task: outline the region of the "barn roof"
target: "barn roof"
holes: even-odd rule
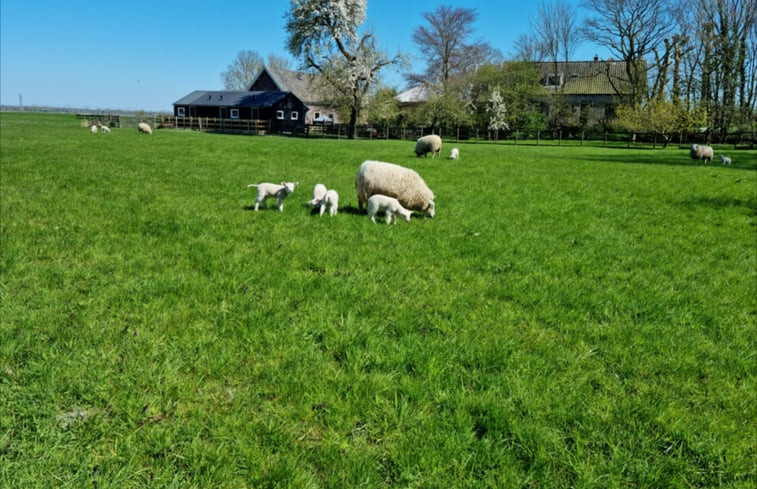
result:
[[[622,93],[628,90],[628,76],[626,72],[626,63],[622,61],[596,61],[557,62],[557,74],[562,76],[562,84],[561,93],[567,95],[605,95],[612,96],[617,94],[615,88]],[[546,88],[555,89],[554,85],[548,84],[547,77],[555,74],[555,64],[551,62],[537,62],[533,64]]]
[[[280,91],[291,92],[296,95],[299,99],[306,103],[320,101],[324,99],[323,95],[319,95],[314,82],[318,79],[317,75],[283,69],[265,67],[258,75],[251,85],[251,87],[255,86],[258,79],[266,74],[268,75]]]
[[[173,105],[198,106],[205,106],[246,107],[264,108],[273,106],[282,99],[291,94],[286,91],[257,91],[253,92],[247,91],[216,91],[198,90],[191,93],[173,103]]]

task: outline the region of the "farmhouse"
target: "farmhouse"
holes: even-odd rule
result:
[[[292,93],[308,107],[304,122],[308,124],[336,124],[341,122],[337,113],[329,105],[326,101],[327,97],[320,93],[317,87],[318,83],[318,76],[306,73],[268,67],[264,67],[249,87],[249,91],[283,91]]]
[[[199,90],[191,93],[173,103],[175,117],[226,119],[243,121],[247,120],[266,121],[268,125],[267,130],[273,132],[296,132],[304,130],[305,117],[308,107],[293,93],[285,91],[209,91]]]
[[[621,96],[628,93],[629,89],[625,62],[617,61],[601,61],[597,57],[592,61],[560,62],[556,64],[549,62],[536,62],[532,63],[539,77],[543,96],[535,101],[541,105],[544,112],[548,113],[553,108],[549,101],[550,96],[558,96],[561,102],[571,108],[572,114],[576,121],[583,120],[588,126],[613,117],[615,107]],[[417,85],[395,96],[395,100],[403,107],[417,107],[429,101],[432,93],[426,85]]]

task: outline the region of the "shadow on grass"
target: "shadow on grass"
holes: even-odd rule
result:
[[[626,152],[622,154],[613,154],[611,151],[604,155],[585,155],[581,158],[586,161],[593,161],[605,163],[609,161],[617,163],[630,164],[662,165],[673,166],[695,166],[711,168],[721,168],[731,170],[753,170],[757,169],[757,159],[753,155],[741,154],[742,158],[739,158],[739,153],[731,153],[733,160],[733,165],[722,165],[718,160],[711,163],[705,164],[700,161],[695,161],[690,158],[687,151],[682,150],[679,155],[672,153],[672,150],[658,151],[650,151],[643,149],[639,149],[637,153],[629,154]]]
[[[757,215],[757,198],[742,199],[738,198],[718,197],[696,197],[698,198],[687,199],[679,202],[679,205],[688,208],[706,207],[714,209],[722,209],[742,207]]]

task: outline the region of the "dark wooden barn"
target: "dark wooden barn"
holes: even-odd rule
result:
[[[173,103],[174,116],[178,118],[210,118],[227,120],[252,120],[267,121],[270,132],[300,132],[304,130],[305,118],[308,108],[300,99],[291,92],[279,91],[195,91]]]

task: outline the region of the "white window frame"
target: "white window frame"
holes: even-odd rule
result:
[[[238,108],[231,108],[230,111],[230,118],[233,119],[239,119],[240,114]]]
[[[276,119],[279,120],[284,120],[284,111],[282,110],[277,110],[276,113]]]
[[[178,107],[177,110],[177,116],[184,117],[185,115],[185,107]]]
[[[290,114],[290,120],[298,120],[299,118],[299,116],[298,111],[291,111]]]

